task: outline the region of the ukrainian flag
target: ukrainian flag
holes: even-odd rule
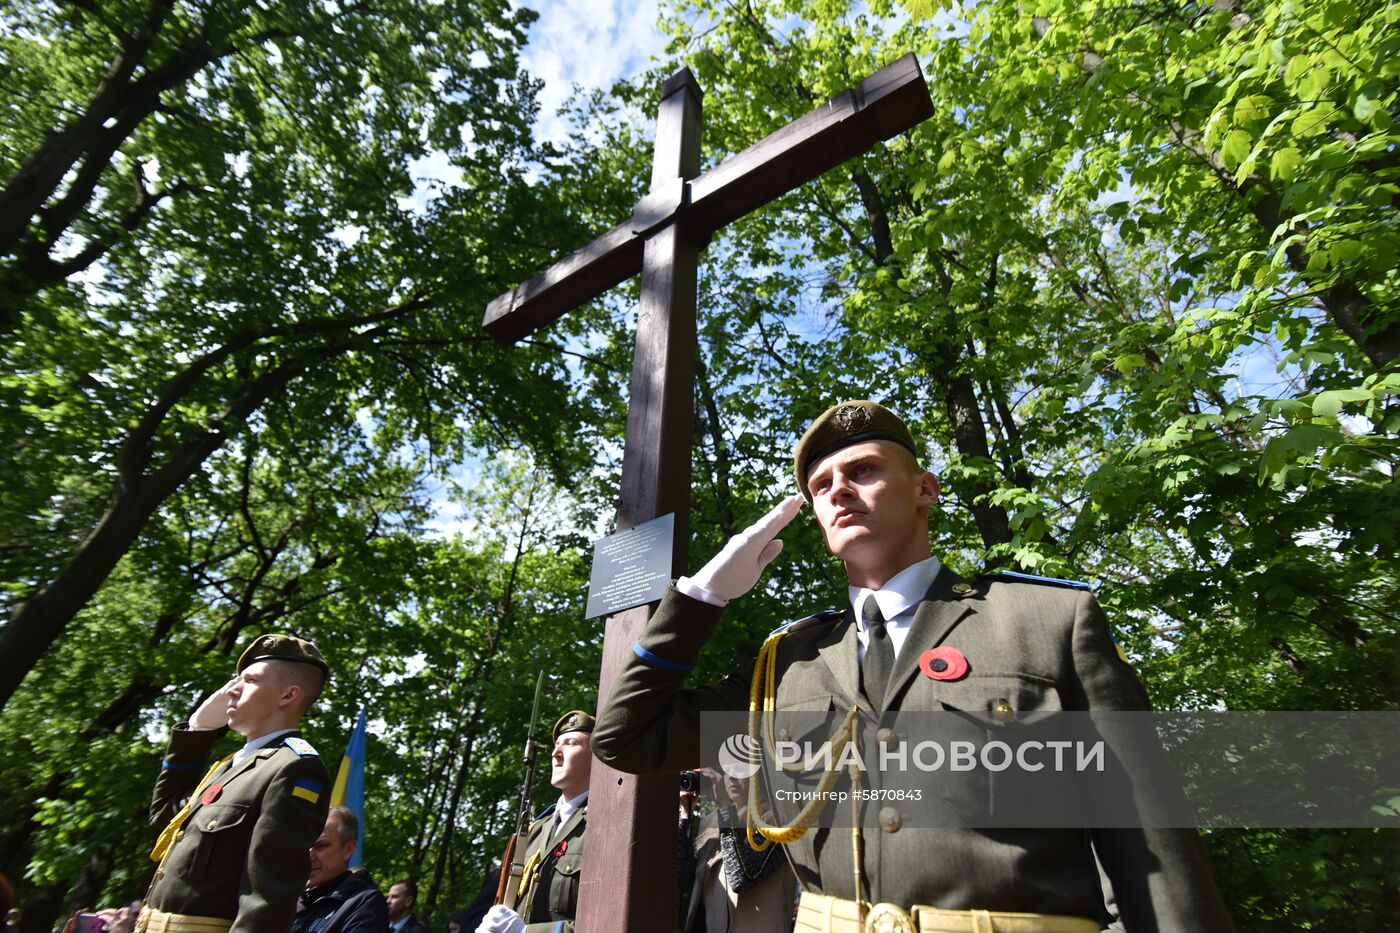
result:
[[[349,868],[363,867],[363,839],[365,823],[364,802],[366,746],[366,712],[362,709],[343,756],[331,794],[330,806],[343,806],[355,813],[359,821],[359,837]]]

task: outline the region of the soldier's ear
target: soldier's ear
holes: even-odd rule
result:
[[[303,687],[298,684],[289,684],[284,687],[283,692],[279,700],[279,706],[285,708],[294,704],[300,699],[303,694]]]
[[[921,507],[932,507],[938,500],[941,490],[937,477],[930,471],[925,471],[917,478],[917,504]]]

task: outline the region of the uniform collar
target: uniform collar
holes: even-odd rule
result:
[[[885,620],[892,620],[913,610],[925,596],[940,572],[941,565],[937,557],[931,557],[903,569],[878,590],[853,585],[848,588],[851,604],[854,611],[858,631],[863,634],[866,630],[862,609],[867,596],[873,595]]]
[[[247,741],[243,747],[236,752],[233,757],[233,763],[237,764],[256,752],[270,745],[280,739],[296,731],[295,729],[284,729],[274,731]]]
[[[577,796],[569,800],[565,800],[561,797],[556,809],[557,824],[562,825],[581,807],[586,803],[589,792],[586,790]]]

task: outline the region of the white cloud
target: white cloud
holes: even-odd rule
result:
[[[587,89],[607,88],[620,79],[629,78],[643,70],[663,51],[664,41],[656,26],[658,17],[656,0],[526,0],[525,5],[539,12],[539,19],[532,25],[523,57],[526,70],[544,82],[538,131],[541,138],[559,140],[567,135],[568,127],[557,113],[577,85]]]

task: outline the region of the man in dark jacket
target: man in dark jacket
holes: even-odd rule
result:
[[[416,882],[410,879],[403,879],[392,884],[387,898],[390,926],[393,933],[429,933],[426,921],[412,913],[416,905],[417,889]]]
[[[388,933],[389,924],[386,900],[366,870],[350,871],[348,866],[356,847],[359,830],[358,820],[353,812],[343,807],[331,807],[323,832],[310,849],[311,870],[307,887],[298,902],[298,911],[290,933]]]

